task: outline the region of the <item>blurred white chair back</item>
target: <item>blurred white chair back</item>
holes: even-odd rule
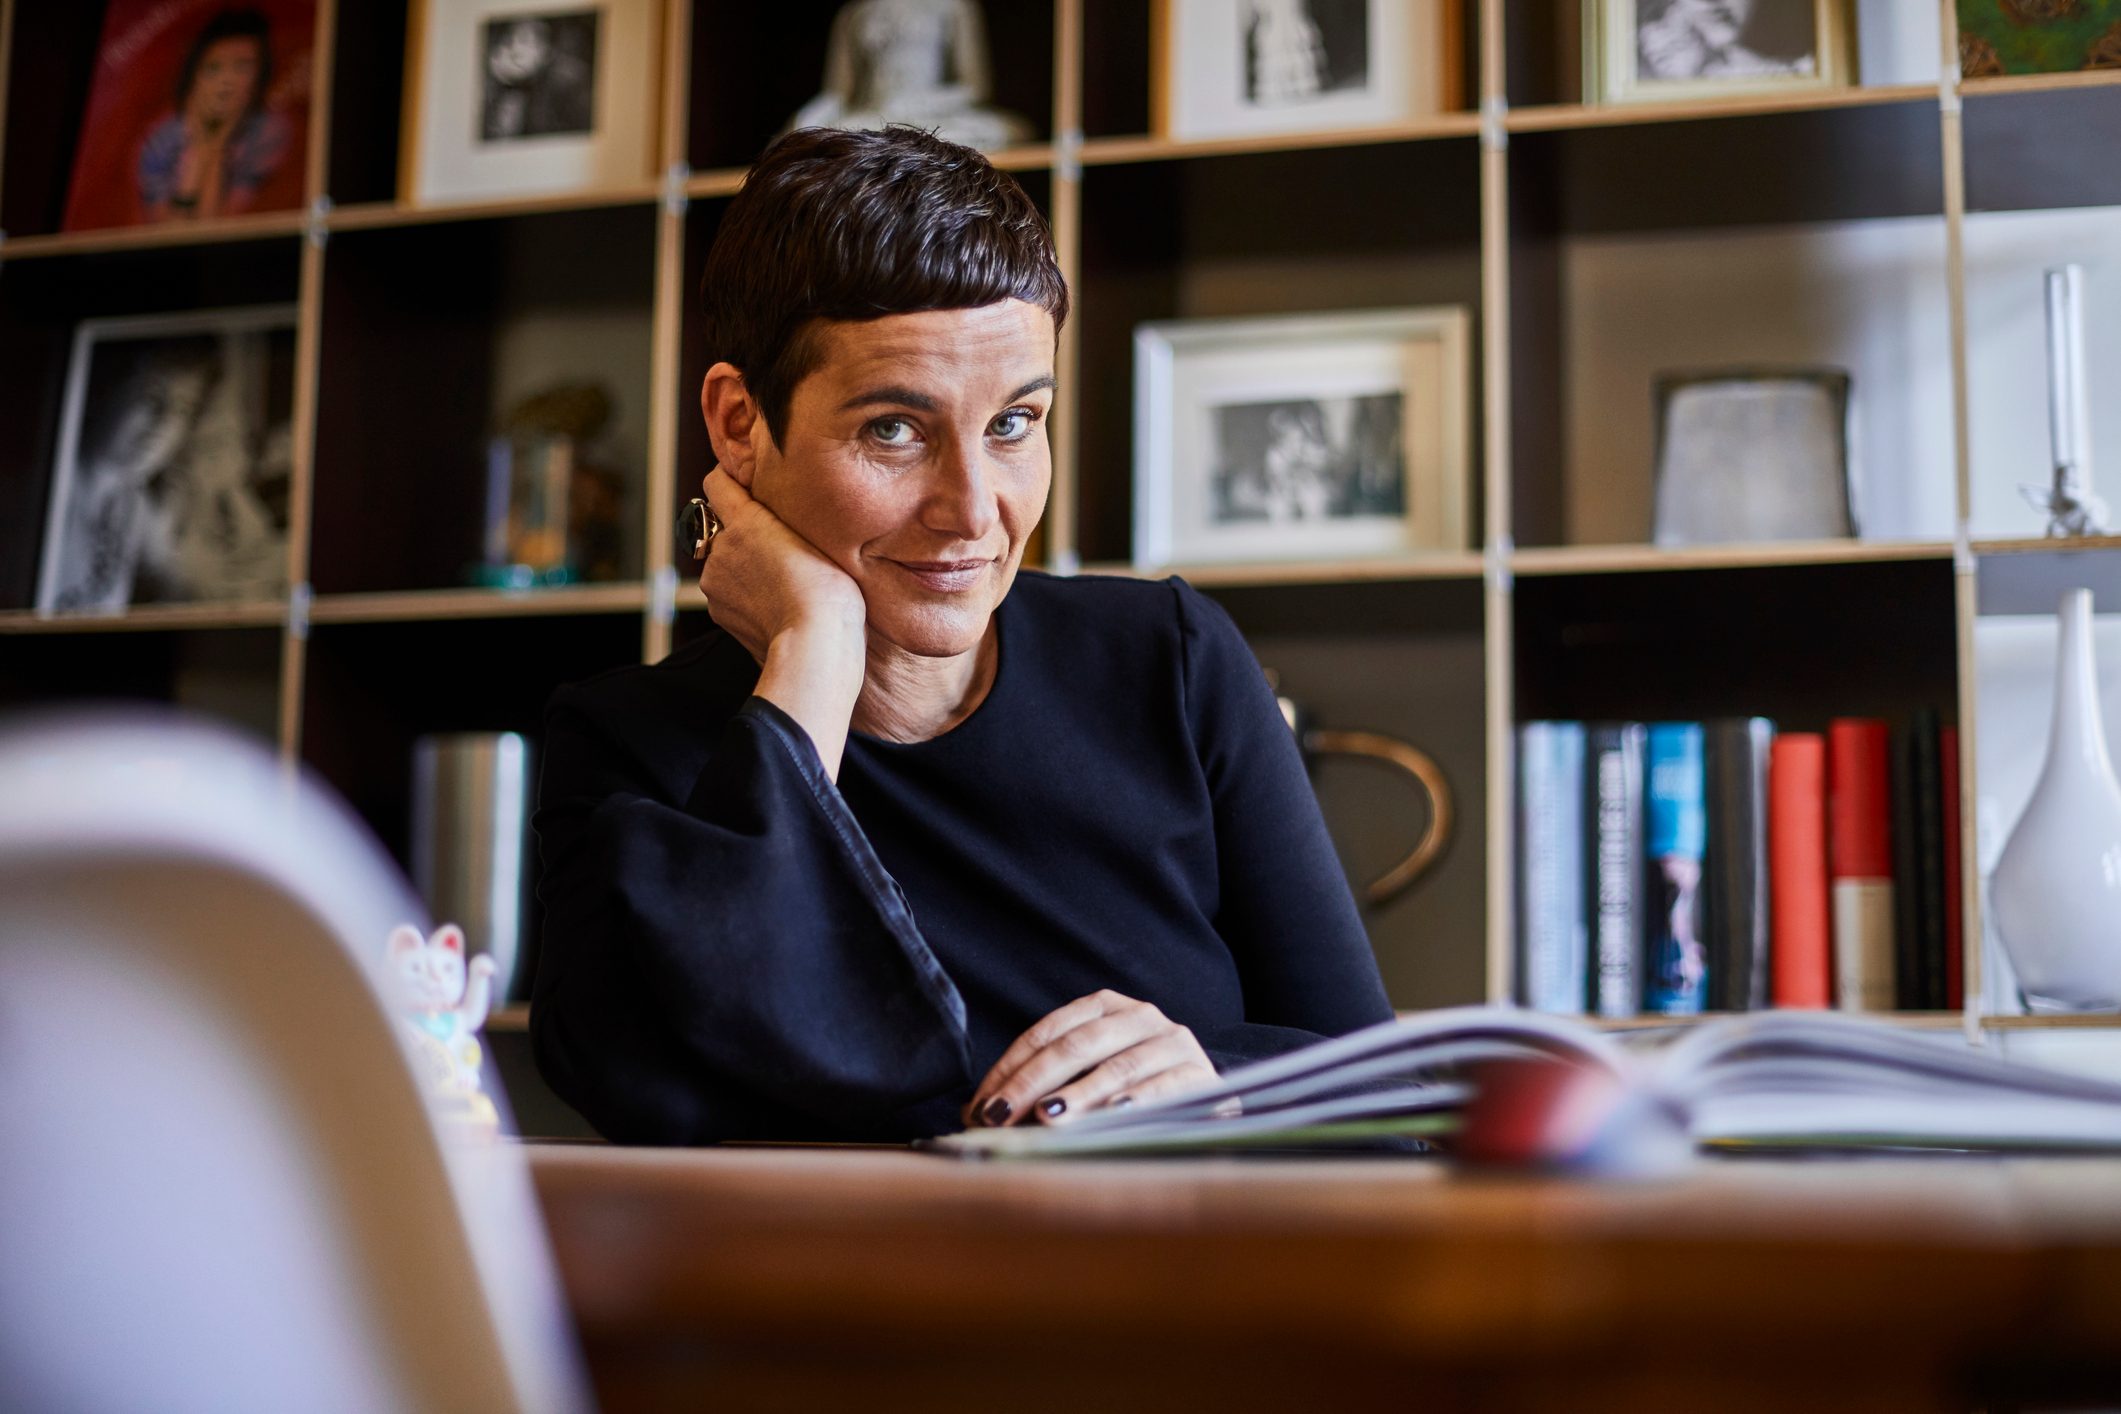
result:
[[[264,748],[220,730],[172,719],[132,716],[34,720],[0,730],[0,1403],[11,1408],[96,1411],[571,1410],[588,1404],[521,1156],[512,1145],[447,1138],[432,1117],[375,981],[390,926],[424,917],[398,871],[335,796],[287,774]]]

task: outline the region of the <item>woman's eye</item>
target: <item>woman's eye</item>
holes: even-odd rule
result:
[[[1011,409],[998,416],[990,426],[992,434],[1005,440],[1017,440],[1029,434],[1036,420],[1035,415],[1027,409]]]
[[[891,446],[906,446],[916,440],[914,427],[909,420],[898,417],[883,417],[873,420],[869,426],[870,435],[879,442]]]

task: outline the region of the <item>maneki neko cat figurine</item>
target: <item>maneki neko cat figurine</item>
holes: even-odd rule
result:
[[[484,955],[466,961],[464,935],[458,926],[446,923],[427,939],[413,925],[401,925],[389,936],[386,974],[390,1000],[405,1027],[414,1059],[430,1095],[439,1102],[444,1118],[491,1130],[498,1127],[497,1112],[482,1086],[483,1050],[476,1035],[489,1016],[495,963]]]

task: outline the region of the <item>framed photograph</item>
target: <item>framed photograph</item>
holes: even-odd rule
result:
[[[655,178],[662,0],[412,0],[408,23],[408,50],[400,173],[401,201],[418,205],[625,186]]]
[[[116,613],[135,603],[270,599],[285,592],[296,315],[295,306],[270,306],[84,322],[76,331],[40,561],[36,608],[45,613]]]
[[[1839,369],[1720,371],[1660,376],[1656,384],[1657,423],[1654,536],[1658,546],[1854,537],[1857,533],[1849,430],[1850,376]]]
[[[1462,71],[1464,40],[1462,0],[1159,0],[1155,19],[1153,125],[1158,135],[1175,138],[1209,138],[1375,126],[1409,121],[1464,107]]]
[[[62,220],[64,229],[76,230],[202,219],[299,208],[304,200],[316,0],[109,0]]]
[[[1836,88],[1856,82],[1852,0],[1584,0],[1585,101],[1611,103],[1696,100],[1741,93]]]
[[[1380,556],[1468,546],[1468,313],[1459,307],[1154,323],[1136,329],[1135,563],[1144,568],[1205,563]]]
[[[1961,75],[1966,78],[2121,68],[2121,0],[2050,0],[2030,5],[2024,0],[1957,0],[1958,47]]]

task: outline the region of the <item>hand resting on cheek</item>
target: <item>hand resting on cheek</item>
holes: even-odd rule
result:
[[[704,479],[704,493],[722,523],[698,580],[715,623],[738,640],[754,659],[763,664],[776,637],[800,629],[851,630],[858,643],[867,614],[859,585],[837,565],[785,523],[724,470],[717,468]]]

